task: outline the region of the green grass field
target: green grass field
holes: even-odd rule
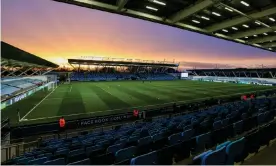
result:
[[[35,123],[40,123],[44,122],[55,121],[61,116],[63,116],[67,119],[72,119],[90,116],[107,115],[106,114],[127,112],[131,111],[135,108],[142,110],[146,108],[164,105],[170,105],[175,102],[180,103],[191,102],[197,100],[207,99],[211,97],[220,97],[262,90],[272,89],[273,87],[266,86],[248,85],[224,83],[218,83],[191,81],[156,81],[143,83],[140,81],[125,81],[103,82],[75,82],[65,85],[61,85],[53,91],[41,91],[8,107],[1,111],[2,118],[9,117],[13,124],[18,124],[19,119],[17,115],[17,109],[20,109],[20,124]]]

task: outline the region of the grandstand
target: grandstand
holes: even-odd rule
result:
[[[180,115],[155,119],[150,122],[140,122],[133,124],[128,124],[118,127],[106,130],[83,132],[75,137],[53,138],[43,140],[38,147],[17,157],[7,161],[6,164],[16,164],[23,165],[27,164],[34,165],[39,165],[43,164],[50,165],[63,165],[67,164],[74,165],[109,165],[113,164],[118,165],[139,165],[164,164],[168,165],[181,162],[185,164],[219,165],[232,165],[236,162],[244,161],[247,156],[258,151],[261,146],[270,144],[270,141],[276,138],[276,133],[271,131],[276,131],[276,123],[274,119],[276,115],[276,98],[273,97],[257,99],[252,101],[241,101],[212,107],[184,115]]]
[[[276,134],[276,92],[275,69],[202,69],[186,70],[184,78],[178,68],[180,63],[175,62],[105,57],[85,57],[67,60],[74,70],[54,70],[59,66],[5,43],[1,42],[2,49],[1,70],[1,164],[12,165],[167,165],[177,164],[190,165],[228,165],[252,163],[248,161],[255,155],[263,151],[264,147],[275,146]],[[239,5],[240,1],[216,0],[189,1],[173,0],[164,0],[163,4],[158,0],[140,1],[130,1],[126,0],[110,1],[86,0],[53,0],[57,1],[143,19],[189,30],[275,52],[275,25],[268,21],[268,16],[275,16],[275,3],[269,0],[260,2],[254,1],[247,7]],[[66,120],[66,131],[62,134],[57,121],[63,116]],[[210,22],[194,21],[202,18],[201,14],[211,18]],[[149,11],[143,7],[151,3],[156,11]],[[138,116],[134,116],[133,110],[138,111]],[[240,26],[235,30],[232,26]]]
[[[18,114],[20,114],[20,108],[15,109],[11,112],[7,112],[6,108],[10,107],[20,101],[36,92],[41,90],[42,88],[51,84],[50,82],[54,81],[56,78],[56,76],[45,75],[48,73],[54,68],[58,66],[54,64],[22,50],[15,47],[4,42],[1,42],[1,50],[2,54],[1,61],[1,122],[2,126],[1,131],[2,131],[1,136],[2,140],[1,144],[2,146],[7,143],[4,141],[10,141],[11,124],[12,120],[10,119],[18,119]]]

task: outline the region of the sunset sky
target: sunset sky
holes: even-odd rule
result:
[[[61,64],[65,63],[67,58],[75,58],[83,56],[98,56],[121,58],[130,58],[150,60],[174,60],[181,62],[181,66],[185,68],[197,67],[198,68],[213,68],[216,63],[220,67],[238,66],[243,67],[254,66],[263,64],[268,67],[276,66],[276,54],[271,52],[203,35],[159,24],[119,15],[109,13],[56,2],[49,0],[1,0],[2,5],[1,9],[2,29],[1,40],[36,55],[55,63]]]

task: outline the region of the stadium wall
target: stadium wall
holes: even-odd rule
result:
[[[47,81],[47,76],[30,76],[26,77],[14,78],[1,80],[1,82],[13,81],[25,79],[38,79],[43,81]]]
[[[248,80],[249,83],[252,79],[252,82],[257,81],[255,80],[260,81],[264,81],[269,82],[275,84],[276,84],[276,79],[269,78],[265,78],[251,77],[222,77],[206,76],[193,76],[189,78],[193,80],[204,79],[208,79],[213,78],[213,80],[227,80],[231,81],[235,80],[237,81]]]
[[[49,86],[52,82],[50,82],[46,84],[33,89],[26,92],[20,93],[22,94],[17,95],[12,98],[5,101],[2,101],[1,104],[1,110],[2,110],[8,106],[9,106],[29,96],[42,89]]]

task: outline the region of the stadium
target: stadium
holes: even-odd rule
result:
[[[268,67],[227,67],[185,68],[180,60],[176,59],[170,60],[147,57],[134,56],[130,58],[114,56],[82,56],[66,58],[66,67],[43,58],[15,45],[1,41],[1,164],[6,165],[165,165],[179,164],[184,165],[240,165],[255,164],[259,165],[276,164],[276,160],[272,157],[275,153],[276,127],[276,68],[272,65]],[[121,17],[127,16],[131,19],[136,18],[153,22],[159,26],[167,25],[182,30],[192,31],[201,36],[210,36],[262,51],[275,53],[276,30],[274,20],[276,12],[276,4],[269,0],[261,2],[253,1],[222,1],[204,0],[196,2],[178,0],[166,1],[149,0],[145,1],[125,0],[112,1],[82,0],[55,0],[50,2],[65,8],[64,4],[74,8],[82,8],[94,11],[98,10]],[[200,19],[212,20],[208,22],[196,21]],[[271,63],[276,64],[274,53]],[[63,126],[60,120],[65,120]],[[240,25],[247,30],[240,29]],[[206,18],[199,17],[204,14]],[[116,52],[116,48],[110,51]],[[250,62],[245,59],[244,63]]]

